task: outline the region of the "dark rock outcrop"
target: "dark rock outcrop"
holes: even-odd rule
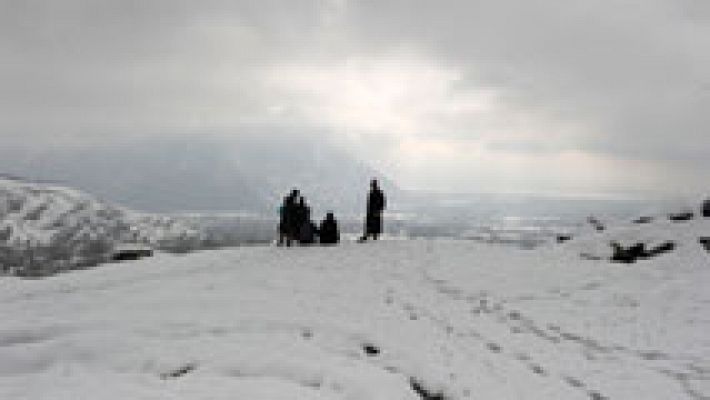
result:
[[[691,220],[694,218],[694,213],[691,211],[685,211],[677,213],[672,213],[668,215],[668,219],[671,221],[675,222],[679,222]]]
[[[380,354],[380,349],[376,346],[372,344],[366,343],[367,344],[363,344],[362,348],[365,354],[372,357],[372,356],[376,356]]]
[[[634,263],[638,259],[642,257],[646,254],[645,245],[644,243],[637,243],[631,246],[626,248],[617,242],[611,242],[611,244],[613,251],[611,258],[611,261],[615,262],[630,263]]]
[[[153,249],[139,249],[123,249],[115,251],[111,256],[111,261],[120,261],[137,260],[144,257],[149,257],[153,255]]]
[[[671,241],[667,241],[649,250],[644,258],[650,258],[664,253],[669,252],[675,249],[675,243]]]
[[[612,246],[613,252],[610,259],[612,262],[633,263],[640,259],[648,259],[671,251],[675,249],[675,243],[671,241],[667,241],[647,250],[645,243],[639,242],[628,247],[623,246],[617,242],[614,241],[609,244]]]
[[[563,243],[572,239],[572,236],[567,234],[558,234],[556,237],[556,238],[557,243]]]
[[[412,376],[409,381],[411,387],[414,392],[423,400],[446,400],[447,398],[442,391],[436,391],[425,387],[422,382]]]
[[[704,247],[706,251],[710,252],[710,237],[706,236],[707,237],[700,237],[698,240],[700,244]]]

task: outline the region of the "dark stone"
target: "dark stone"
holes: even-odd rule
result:
[[[615,262],[630,263],[634,263],[637,259],[645,256],[645,245],[642,243],[637,243],[627,248],[625,248],[617,242],[610,242],[613,250],[611,261]]]
[[[671,241],[667,241],[647,251],[644,243],[639,242],[631,246],[626,248],[622,246],[617,242],[610,242],[613,249],[611,260],[612,262],[633,263],[639,259],[644,259],[651,258],[664,253],[669,252],[675,249],[675,243]]]
[[[587,218],[587,222],[593,226],[597,231],[603,231],[605,230],[605,226],[596,218],[591,216]]]
[[[363,350],[367,356],[376,356],[380,354],[380,349],[376,346],[372,344],[364,344],[363,346]]]
[[[164,380],[168,379],[172,379],[180,377],[196,369],[196,364],[189,363],[174,370],[160,374],[160,378]]]
[[[646,258],[648,257],[648,252],[646,251],[645,244],[640,242],[631,246],[627,249],[628,253],[635,259]]]
[[[556,237],[556,239],[558,243],[562,243],[568,241],[572,239],[572,236],[570,235],[562,234],[558,234]]]
[[[683,212],[677,213],[673,213],[669,214],[668,219],[671,221],[678,222],[692,220],[694,217],[694,213],[691,211],[685,211]]]
[[[675,243],[671,241],[667,241],[655,247],[648,251],[647,257],[650,258],[664,253],[669,252],[675,249]]]
[[[137,260],[144,257],[148,257],[153,255],[153,249],[126,249],[115,251],[111,256],[111,260],[116,261],[120,261]]]
[[[409,380],[411,388],[419,395],[422,400],[445,400],[447,399],[443,392],[439,391],[433,391],[428,389],[421,384],[416,378],[410,377],[410,380]]]
[[[708,251],[710,252],[710,237],[700,237],[698,240],[701,245]]]
[[[653,221],[653,218],[648,216],[642,216],[632,221],[633,223],[640,224],[644,224],[649,223]]]

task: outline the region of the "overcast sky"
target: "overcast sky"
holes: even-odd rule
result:
[[[7,143],[20,141],[35,147],[99,143],[114,140],[136,140],[155,135],[192,135],[196,140],[215,131],[233,136],[275,127],[280,131],[311,132],[348,150],[407,188],[478,192],[526,192],[583,194],[617,194],[627,192],[701,193],[710,190],[710,2],[706,0],[549,1],[283,0],[219,1],[145,0],[0,0],[0,138]]]

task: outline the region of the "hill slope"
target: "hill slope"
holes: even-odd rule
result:
[[[59,181],[134,209],[153,212],[198,211],[246,211],[274,217],[283,196],[296,186],[308,197],[317,215],[331,209],[340,214],[352,214],[362,212],[369,179],[381,174],[355,160],[343,151],[313,138],[281,136],[270,134],[255,134],[230,137],[209,137],[194,139],[148,139],[82,147],[58,147],[43,150],[6,147],[0,150],[0,171],[26,176],[31,173],[31,178]],[[387,190],[391,193],[396,189],[390,181],[383,179]]]
[[[123,243],[132,243],[160,247],[165,246],[178,240],[187,240],[198,236],[198,232],[182,222],[172,218],[136,213],[101,201],[81,191],[51,184],[34,183],[0,176],[0,272],[27,275],[45,275],[56,271],[92,265],[106,260],[115,247]]]
[[[677,240],[675,251],[631,265],[581,259],[578,252],[597,240],[602,244],[618,233],[590,233],[561,246],[551,245],[529,250],[464,241],[397,241],[361,244],[349,243],[330,248],[245,248],[195,253],[180,257],[164,254],[142,261],[60,275],[39,281],[0,279],[0,380],[0,398],[205,399],[469,399],[702,399],[710,397],[709,282],[708,254],[694,237],[710,229],[709,221],[690,221],[668,231],[663,223],[642,226],[649,236]]]

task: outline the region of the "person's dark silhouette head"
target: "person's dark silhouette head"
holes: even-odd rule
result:
[[[371,188],[376,189],[378,188],[378,183],[377,179],[372,179],[370,183]]]
[[[335,219],[334,216],[333,212],[329,211],[326,214],[326,219],[329,220],[333,220]]]
[[[294,199],[298,197],[300,193],[298,189],[294,188],[295,189],[292,189],[290,196]]]

